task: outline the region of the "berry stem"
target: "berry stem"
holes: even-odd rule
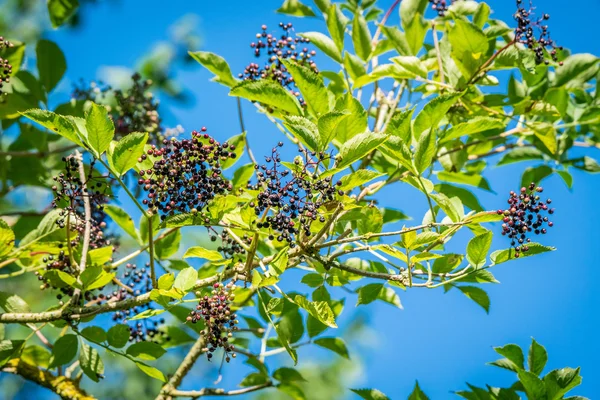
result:
[[[154,236],[152,216],[145,215],[148,221],[148,240],[149,244],[148,249],[150,256],[150,267],[152,286],[155,290],[157,287],[157,281],[155,269],[155,264],[154,241]]]
[[[509,42],[504,46],[493,54],[483,65],[479,67],[469,80],[466,85],[467,86],[476,82],[483,77],[481,74],[486,68],[490,66],[497,57],[503,52],[509,48],[516,43],[516,39]]]

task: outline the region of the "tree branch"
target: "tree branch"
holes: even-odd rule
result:
[[[269,381],[262,384],[235,390],[227,391],[223,389],[209,388],[204,388],[198,391],[178,391],[180,390],[171,391],[170,394],[173,397],[184,397],[197,398],[205,396],[233,396],[245,394],[249,393],[273,386],[273,382]]]
[[[48,371],[39,369],[18,359],[13,359],[3,366],[0,371],[15,374],[50,390],[58,395],[61,399],[68,400],[94,400],[95,398],[89,395],[77,385],[74,381],[63,376],[56,376]]]
[[[173,394],[181,383],[183,379],[189,372],[200,355],[204,353],[203,349],[205,348],[205,338],[201,335],[194,344],[182,361],[180,365],[171,378],[162,388],[160,393],[155,400],[167,400],[176,395]],[[195,396],[189,396],[190,398]]]

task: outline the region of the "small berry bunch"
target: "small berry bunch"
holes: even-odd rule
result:
[[[304,149],[300,149],[302,156],[296,157],[294,163],[296,167],[293,171],[288,169],[282,165],[278,149],[284,144],[280,141],[277,147],[273,148],[271,156],[265,158],[267,164],[255,165],[256,174],[258,182],[254,185],[248,183],[248,188],[259,191],[256,200],[249,204],[260,219],[256,227],[270,230],[269,240],[286,241],[291,247],[295,247],[296,236],[302,233],[306,237],[312,236],[310,230],[312,222],[318,219],[325,223],[325,218],[321,211],[322,207],[328,202],[334,200],[337,194],[343,195],[342,191],[337,189],[341,182],[333,183],[331,176],[319,180],[319,168],[326,162],[332,159],[332,155],[322,152],[310,152]],[[273,215],[268,215],[269,210],[273,211]]]
[[[149,267],[149,263],[146,263],[145,267],[138,268],[136,264],[128,263],[120,281],[124,285],[119,289],[107,295],[101,295],[103,300],[108,300],[120,301],[147,293],[152,290],[152,285]],[[129,342],[138,342],[145,341],[162,342],[171,340],[167,332],[159,329],[160,325],[164,324],[166,321],[162,318],[155,320],[146,318],[138,322],[128,324],[130,331]],[[148,303],[140,306],[136,306],[122,311],[118,311],[113,314],[112,319],[115,323],[126,323],[126,320],[142,312],[153,308],[152,304]]]
[[[517,0],[517,10],[513,17],[517,23],[517,27],[515,30],[515,41],[524,45],[534,52],[536,63],[539,64],[545,63],[547,65],[551,62],[546,58],[545,53],[548,52],[555,63],[558,59],[557,50],[561,50],[564,48],[556,46],[556,43],[550,38],[549,27],[543,23],[550,18],[549,14],[544,14],[538,19],[534,19],[534,7],[530,4],[527,10],[523,5],[523,0]],[[539,33],[538,38],[534,37],[536,29]],[[559,65],[563,65],[562,60]]]
[[[12,73],[12,66],[8,59],[4,59],[0,57],[0,95],[7,95],[7,93],[2,90],[4,83],[10,83],[10,77]],[[0,51],[5,50],[3,49],[13,47],[13,44],[7,40],[4,39],[4,37],[0,36]]]
[[[546,234],[547,230],[544,226],[551,227],[554,225],[545,214],[553,214],[556,209],[548,207],[551,203],[551,199],[547,199],[544,203],[538,194],[543,193],[543,188],[532,183],[527,187],[522,187],[519,194],[511,190],[508,202],[509,208],[505,210],[497,210],[498,215],[503,215],[502,235],[507,236],[511,239],[511,245],[515,250],[515,257],[518,258],[520,254],[529,251],[529,246],[526,244],[531,242],[531,239],[527,237],[530,232],[537,234]]]
[[[86,224],[85,207],[85,199],[89,200],[91,213],[90,248],[94,249],[111,245],[111,238],[105,235],[104,230],[106,226],[106,215],[104,211],[104,205],[108,200],[106,193],[108,187],[104,177],[94,175],[94,168],[95,160],[92,160],[83,182],[79,170],[82,161],[73,156],[69,156],[62,159],[65,165],[65,171],[52,179],[57,183],[52,188],[55,195],[51,205],[55,208],[62,208],[56,223],[60,228],[64,228],[68,225],[71,232],[75,232],[75,236],[71,240],[71,245],[76,246],[83,238]]]
[[[201,298],[198,305],[195,310],[190,312],[187,321],[193,323],[203,320],[206,327],[203,333],[205,340],[206,346],[202,351],[207,353],[207,358],[211,360],[216,349],[222,347],[225,352],[225,361],[230,362],[231,358],[235,358],[234,347],[230,342],[234,331],[238,330],[237,326],[238,322],[236,314],[231,309],[231,304],[235,298],[234,292],[237,287],[230,281],[226,286],[221,283],[215,283],[210,296],[206,295]]]
[[[107,86],[93,82],[86,87],[84,83],[74,89],[73,97],[78,100],[87,100],[99,103],[109,103],[110,114],[115,125],[115,133],[119,138],[133,132],[148,132],[152,142],[157,143],[163,139],[161,123],[162,121],[158,112],[159,102],[148,89],[153,84],[151,80],[142,79],[140,74],[136,73],[131,77],[132,83],[130,88],[126,90],[113,89]]]
[[[148,156],[157,158],[150,169],[139,171],[138,184],[148,193],[142,203],[148,206],[149,212],[161,214],[161,219],[165,219],[169,215],[188,212],[195,213],[202,209],[217,195],[226,193],[232,189],[232,184],[222,176],[221,162],[236,157],[234,146],[225,142],[221,144],[206,133],[206,128],[202,127],[201,132],[192,131],[192,139],[175,140],[175,138],[162,140],[164,147],[160,148],[154,145],[138,161],[143,162]]]
[[[215,228],[211,226],[206,226],[209,233],[210,239],[212,242],[216,242],[219,238],[222,244],[216,249],[223,254],[225,258],[229,258],[233,261],[239,261],[242,255],[246,253],[246,251],[242,246],[242,245],[232,238],[230,234],[225,230],[218,232]],[[240,238],[246,245],[251,245],[252,242],[252,238],[245,234]]]
[[[309,39],[296,36],[292,37],[293,26],[292,23],[280,23],[279,26],[283,32],[280,36],[267,33],[267,26],[262,24],[262,31],[256,34],[257,41],[250,44],[256,58],[259,58],[266,53],[266,59],[263,66],[258,63],[250,63],[239,76],[240,79],[249,80],[270,79],[291,90],[295,96],[299,97],[300,93],[296,89],[293,79],[281,61],[281,59],[287,59],[295,61],[299,65],[306,66],[316,73],[318,73],[317,67],[313,59],[317,52],[306,47],[310,43]],[[300,103],[304,104],[301,98]]]
[[[429,4],[430,2],[432,10],[436,11],[440,17],[444,17],[449,7],[457,0],[429,0]]]

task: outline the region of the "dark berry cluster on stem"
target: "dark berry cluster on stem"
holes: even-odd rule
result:
[[[297,64],[308,67],[317,74],[319,72],[313,58],[316,54],[316,51],[308,47],[310,42],[309,39],[296,36],[292,36],[293,26],[291,23],[280,23],[281,35],[276,35],[267,33],[268,29],[266,25],[262,25],[261,29],[262,31],[256,34],[257,40],[249,45],[254,50],[254,54],[257,59],[263,58],[263,62],[260,61],[251,63],[244,69],[244,72],[239,74],[239,78],[247,80],[270,79],[287,88],[296,96],[301,96],[294,83],[293,77],[289,73],[281,61],[281,59],[287,59],[295,61]],[[304,104],[304,100],[300,99],[301,104]]]
[[[61,228],[69,227],[70,231],[71,245],[76,246],[83,241],[86,222],[85,207],[85,199],[89,200],[91,209],[90,249],[94,249],[111,245],[111,238],[105,234],[107,216],[104,211],[104,206],[108,200],[107,192],[108,188],[105,177],[94,174],[94,168],[95,160],[92,160],[85,176],[85,181],[81,180],[79,169],[82,161],[73,156],[63,157],[65,167],[64,171],[52,179],[57,183],[51,187],[55,195],[51,205],[55,208],[61,208],[56,224]]]
[[[132,84],[127,90],[116,89],[93,82],[87,86],[84,82],[74,89],[73,96],[76,100],[91,101],[108,105],[114,123],[116,137],[122,137],[133,132],[148,132],[151,143],[157,143],[164,138],[163,134],[162,121],[158,112],[159,102],[150,91],[152,81],[141,77],[137,72],[132,77]]]
[[[146,304],[115,312],[111,318],[115,323],[127,323],[130,331],[130,342],[152,341],[161,343],[170,339],[167,332],[159,329],[160,325],[164,324],[164,318],[156,319],[145,318],[138,321],[132,321],[128,323],[127,320],[144,311],[153,309],[152,303]],[[144,267],[140,268],[135,264],[129,263],[125,265],[125,270],[120,279],[120,288],[107,295],[101,295],[101,300],[112,301],[121,301],[147,293],[152,290],[152,286],[150,270],[148,262]]]
[[[191,311],[187,318],[187,322],[196,323],[203,320],[205,324],[205,329],[202,334],[205,340],[205,347],[202,351],[207,353],[208,360],[211,360],[215,351],[219,348],[223,348],[225,355],[225,361],[229,362],[231,359],[236,357],[234,346],[230,343],[234,332],[239,329],[237,326],[238,322],[237,317],[231,308],[232,303],[235,297],[234,292],[236,288],[234,284],[230,282],[225,285],[221,283],[215,283],[211,294],[201,297],[195,311]]]
[[[226,142],[220,143],[205,133],[207,128],[202,128],[201,132],[193,131],[191,139],[171,140],[164,139],[162,148],[153,145],[138,161],[142,162],[148,157],[155,161],[150,169],[139,171],[138,184],[148,193],[142,203],[148,206],[148,211],[161,214],[161,220],[176,213],[197,212],[203,209],[215,196],[227,193],[232,189],[232,184],[222,176],[221,162],[236,157],[234,146]]]
[[[549,207],[551,203],[551,198],[544,201],[541,199],[539,194],[543,192],[543,188],[532,183],[527,187],[522,187],[519,193],[511,191],[508,201],[509,207],[505,210],[498,210],[497,213],[504,216],[502,227],[502,235],[507,236],[511,239],[511,245],[515,250],[515,257],[518,258],[521,253],[525,253],[529,251],[528,243],[532,241],[528,236],[532,231],[535,235],[548,233],[546,227],[552,227],[553,225],[546,214],[553,214],[555,210]]]
[[[269,231],[269,240],[285,241],[294,247],[298,235],[311,236],[311,224],[318,219],[325,223],[325,217],[322,211],[324,205],[343,193],[336,188],[342,183],[334,183],[331,177],[320,178],[319,173],[324,164],[332,159],[332,155],[322,152],[311,152],[304,149],[300,149],[301,156],[296,157],[294,163],[295,168],[291,170],[282,165],[278,149],[284,144],[280,142],[277,147],[273,148],[271,156],[265,158],[266,164],[260,165],[255,165],[257,183],[253,185],[249,183],[247,188],[259,191],[256,199],[249,204],[253,208],[258,219],[256,224],[258,229],[265,229]]]
[[[12,66],[8,59],[4,59],[0,56],[0,95],[4,94],[5,96],[7,93],[2,91],[3,85],[10,82],[10,77],[12,74]],[[4,37],[0,36],[0,51],[4,50],[2,49],[13,47],[13,44],[7,40],[4,39]]]
[[[549,27],[544,23],[550,18],[549,14],[543,14],[540,19],[535,17],[534,8],[530,0],[528,9],[523,4],[523,0],[517,0],[517,10],[513,17],[517,23],[515,31],[515,41],[524,45],[534,52],[536,63],[539,64],[545,63],[547,66],[550,62],[546,57],[547,52],[555,63],[558,59],[557,51],[564,48],[555,45],[557,44],[550,37]],[[558,65],[563,65],[562,60]]]
[[[241,261],[242,257],[246,252],[243,246],[236,240],[225,230],[218,232],[213,226],[206,226],[209,233],[210,240],[213,242],[220,240],[220,246],[216,249],[223,254],[225,258],[231,259],[233,262],[237,261]],[[252,238],[245,234],[238,239],[248,246],[252,244]]]
[[[429,3],[431,3],[431,8],[435,11],[437,12],[438,16],[443,17],[444,17],[449,8],[456,0],[429,0]]]

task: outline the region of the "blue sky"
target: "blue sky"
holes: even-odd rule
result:
[[[599,316],[600,296],[595,284],[600,280],[596,248],[598,241],[595,224],[600,218],[597,202],[600,177],[572,170],[575,184],[570,192],[556,176],[544,182],[545,192],[552,197],[557,210],[554,230],[544,238],[544,244],[557,246],[556,252],[505,264],[492,271],[502,284],[487,288],[492,302],[489,315],[455,290],[445,294],[440,290],[413,290],[400,294],[405,309],[401,311],[384,304],[373,303],[366,310],[376,336],[369,335],[369,351],[360,355],[366,366],[358,379],[347,383],[347,387],[376,387],[393,398],[406,398],[417,378],[432,399],[451,398],[450,390],[463,389],[466,381],[474,384],[509,385],[514,375],[483,364],[497,358],[491,347],[513,342],[527,347],[533,336],[550,351],[547,370],[565,366],[582,366],[583,384],[574,393],[593,398],[600,398],[600,386],[592,378],[600,376]],[[66,54],[68,64],[67,79],[60,85],[65,94],[70,91],[70,83],[82,78],[94,78],[103,66],[134,66],[136,60],[150,50],[154,43],[165,39],[170,25],[185,14],[194,13],[199,16],[198,29],[203,41],[201,49],[215,52],[225,57],[236,72],[251,60],[249,43],[262,24],[274,26],[280,21],[292,20],[297,31],[324,30],[324,25],[319,20],[293,19],[274,14],[282,1],[265,0],[252,2],[233,0],[221,2],[171,0],[167,1],[148,0],[144,2],[103,2],[88,8],[84,26],[76,31],[62,30],[49,33],[48,38],[57,41]],[[195,97],[193,105],[181,106],[165,100],[163,104],[171,114],[165,125],[181,124],[188,131],[204,126],[221,140],[239,133],[234,99],[228,96],[225,88],[209,81],[210,75],[198,66],[191,65],[177,71],[177,77]],[[552,35],[560,44],[577,52],[600,54],[600,43],[596,38],[598,0],[571,1],[567,11],[564,0],[537,0],[545,12],[549,12]],[[481,201],[487,209],[503,207],[508,192],[518,187],[525,164],[487,169],[486,176],[497,194],[481,193]],[[280,132],[247,104],[244,108],[250,140],[256,154],[265,154],[279,139]],[[426,202],[413,200],[419,194],[410,188],[398,186],[382,191],[382,204],[403,210],[418,222],[426,209]],[[509,21],[514,8],[512,0],[490,0],[496,17]],[[342,327],[353,314],[355,298],[348,298]],[[328,355],[307,349],[299,354],[306,359]],[[506,248],[508,243],[498,234],[492,249]],[[379,2],[381,8],[388,8],[392,0]],[[600,159],[600,152],[591,150],[590,155]],[[389,23],[398,23],[398,18],[395,12]],[[186,388],[199,387],[186,382]],[[226,383],[235,384],[233,377]]]

